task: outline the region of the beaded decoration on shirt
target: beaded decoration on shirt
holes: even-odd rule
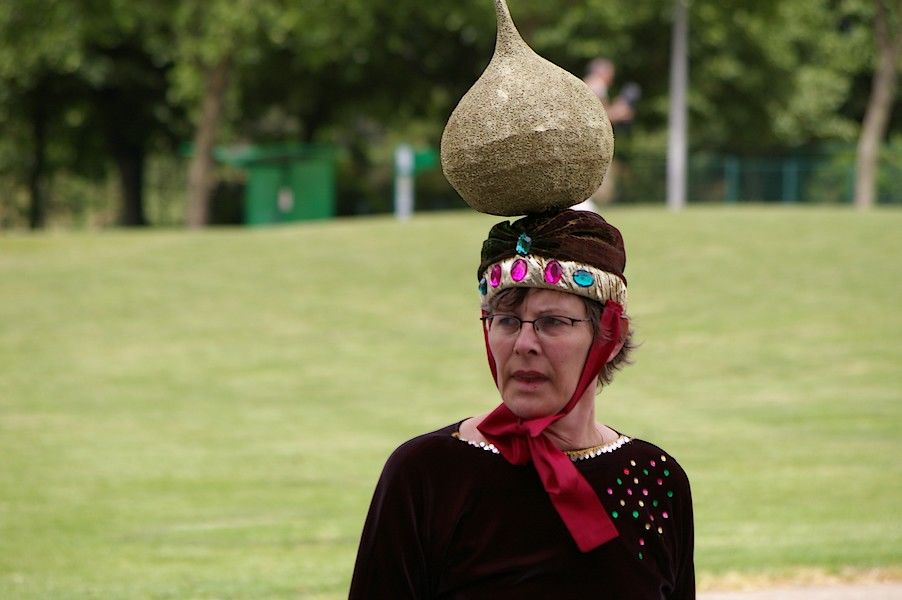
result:
[[[573,462],[590,459],[603,454],[615,451],[630,441],[629,437],[621,434],[616,441],[607,444],[579,450],[564,451]]]
[[[564,451],[572,462],[590,459],[600,455],[613,452],[620,448],[631,440],[628,436],[620,435],[617,440],[608,444],[578,450]],[[453,432],[453,437],[474,447],[500,455],[499,449],[492,443],[472,441],[461,437],[459,432]]]
[[[472,446],[491,452],[495,454],[500,454],[499,450],[494,444],[490,443],[482,442],[478,442],[466,439],[461,437],[459,432],[455,432],[451,435],[455,438]]]

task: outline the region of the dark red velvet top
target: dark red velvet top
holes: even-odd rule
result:
[[[388,459],[376,489],[362,535],[350,592],[350,599],[572,599],[627,600],[694,599],[693,522],[690,488],[686,474],[673,458],[650,443],[634,439],[609,452],[575,463],[602,501],[619,531],[619,537],[588,553],[580,552],[552,505],[532,465],[511,465],[503,457],[453,437],[459,423],[405,442]]]

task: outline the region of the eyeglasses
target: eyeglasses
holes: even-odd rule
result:
[[[490,332],[511,337],[518,335],[524,323],[531,323],[537,335],[546,339],[560,338],[569,334],[577,323],[587,322],[591,319],[582,319],[553,315],[542,316],[533,320],[524,320],[514,315],[508,314],[496,314],[482,317],[481,320],[487,324]]]

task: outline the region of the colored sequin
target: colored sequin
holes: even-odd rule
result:
[[[628,488],[627,490],[627,494],[631,496],[632,496],[632,489]]]
[[[639,515],[639,513],[638,511],[634,511],[633,510],[632,515],[634,519],[638,519]]]
[[[639,544],[640,546],[644,546],[645,544],[645,542],[643,538],[640,538],[639,540]]]
[[[525,260],[521,259],[517,259],[513,264],[511,268],[511,279],[516,282],[522,281],[526,276],[528,272],[528,266]]]
[[[516,252],[521,255],[524,256],[528,254],[530,250],[532,242],[532,238],[525,233],[521,233],[517,241],[516,246]]]
[[[644,488],[642,489],[642,493],[644,496],[648,496],[648,490]]]
[[[640,551],[638,554],[639,559],[642,560],[644,559],[643,553]]]
[[[660,485],[664,484],[663,483],[663,479],[662,478],[658,478],[657,480],[657,484]]]
[[[500,264],[496,264],[491,267],[490,273],[490,284],[493,288],[497,288],[500,285],[502,276],[502,269]]]
[[[607,488],[607,491],[608,495],[612,495],[613,493],[613,489],[611,488]]]
[[[563,270],[559,262],[555,260],[550,260],[547,264],[544,270],[544,281],[549,284],[557,284],[561,279],[563,275]]]
[[[628,468],[624,468],[623,471],[623,472],[625,475],[629,475],[630,474],[630,470]]]
[[[655,460],[651,460],[650,462],[650,466],[654,467],[655,465],[656,467],[656,462]]]
[[[612,513],[612,517],[615,519],[619,518],[619,514],[618,511],[613,511]]]
[[[486,279],[483,277],[479,282],[479,291],[482,296],[486,295],[488,290],[488,285]]]
[[[670,471],[667,469],[666,468],[663,472],[665,476],[666,477],[670,476]]]
[[[623,483],[621,478],[617,478],[616,481],[618,485],[622,485],[622,483]]]
[[[643,473],[646,477],[647,475],[648,477],[649,473],[648,469],[643,469]]]
[[[652,503],[653,507],[658,507],[659,503],[659,501],[654,499]]]
[[[672,498],[674,494],[673,495],[673,491],[668,491],[667,494],[668,498]]]
[[[590,287],[594,282],[594,276],[589,272],[580,268],[573,273],[573,280],[578,286],[583,287]]]
[[[667,513],[666,511],[662,513],[662,515],[664,519],[668,519],[669,517],[668,511]]]

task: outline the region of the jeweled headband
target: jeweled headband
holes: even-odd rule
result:
[[[573,293],[604,303],[608,300],[613,300],[626,307],[627,285],[623,273],[626,261],[622,237],[619,231],[594,212],[565,210],[527,216],[512,223],[505,221],[494,225],[483,245],[480,265],[477,272],[479,290],[483,305],[487,304],[495,294],[510,287],[532,287]]]

